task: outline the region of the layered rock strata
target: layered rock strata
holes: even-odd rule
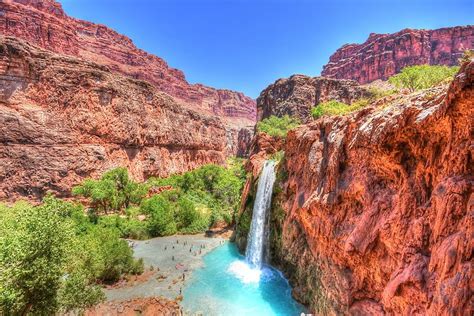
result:
[[[409,95],[403,95],[385,104],[378,103],[348,116],[325,117],[291,131],[283,148],[286,154],[279,166],[272,208],[271,231],[272,262],[284,270],[294,287],[294,296],[318,314],[386,315],[472,315],[474,308],[472,299],[474,220],[473,213],[474,189],[474,61],[464,66],[449,87],[439,87]],[[248,166],[256,175],[264,159],[270,157],[275,146],[271,144],[263,148],[256,146]],[[242,214],[251,210],[252,188],[257,181],[250,179],[246,186]]]
[[[356,81],[330,79],[322,77],[310,77],[302,75],[294,75],[289,78],[284,79],[280,79],[263,90],[257,100],[257,119],[261,120],[273,115],[280,117],[286,115],[297,117],[303,122],[308,122],[310,119],[310,112],[311,108],[322,102],[335,100],[349,104],[358,99],[371,96],[370,92],[367,88],[359,86]]]
[[[364,44],[346,44],[336,51],[330,58],[328,64],[323,67],[322,76],[339,79],[351,79],[363,84],[379,79],[385,80],[407,66],[424,64],[453,66],[458,64],[458,60],[463,54],[465,50],[474,50],[474,25],[442,28],[434,30],[423,30],[405,29],[393,34],[371,34]]]
[[[58,53],[74,56],[106,66],[113,71],[121,73],[133,78],[148,81],[159,90],[165,92],[174,98],[180,104],[196,111],[209,115],[221,117],[229,127],[237,130],[254,124],[256,112],[255,101],[241,93],[228,90],[216,89],[199,84],[188,84],[182,71],[169,67],[163,59],[137,48],[129,38],[116,32],[104,25],[92,23],[67,16],[58,2],[54,0],[2,0],[0,4],[0,34],[14,36],[51,51]]]
[[[207,163],[224,163],[229,154],[227,128],[220,120],[180,106],[174,99],[147,82],[116,74],[105,66],[68,56],[51,53],[14,38],[0,36],[0,199],[12,200],[21,197],[39,199],[49,190],[66,197],[72,185],[76,184],[86,177],[94,177],[113,167],[126,166],[137,180],[142,180],[150,176],[166,176],[172,173],[183,172]]]

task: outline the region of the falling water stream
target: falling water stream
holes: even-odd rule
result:
[[[238,315],[299,315],[305,309],[291,297],[291,288],[288,282],[279,271],[266,264],[266,258],[268,258],[269,228],[269,217],[268,210],[270,209],[272,192],[275,179],[275,161],[266,161],[263,168],[259,179],[245,257],[239,254],[236,246],[232,243],[227,243],[206,255],[204,259],[204,267],[195,271],[191,281],[183,293],[184,299],[182,303],[184,309],[192,315],[198,314],[207,315],[223,315],[227,316]]]
[[[271,200],[275,178],[275,162],[270,160],[265,162],[258,184],[257,192],[253,210],[252,218],[246,252],[246,261],[255,268],[261,268],[263,262],[268,256],[269,230],[268,224],[269,216],[267,214],[271,204]]]

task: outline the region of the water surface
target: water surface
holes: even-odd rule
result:
[[[226,242],[224,245],[212,251],[204,257],[204,267],[196,270],[183,292],[184,299],[182,303],[184,310],[192,314],[236,316],[257,315],[300,315],[305,309],[291,297],[291,288],[286,280],[278,270],[265,266],[260,270],[253,269],[247,265],[244,257],[239,254],[235,244]]]

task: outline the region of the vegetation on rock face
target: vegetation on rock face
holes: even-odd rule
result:
[[[463,55],[459,60],[459,64],[463,64],[469,62],[473,59],[474,59],[474,50],[468,50],[464,51]]]
[[[257,132],[263,132],[271,136],[285,138],[288,132],[288,131],[296,127],[302,123],[296,118],[286,115],[282,117],[278,117],[273,115],[257,123]]]
[[[401,72],[389,78],[389,82],[400,88],[405,88],[412,92],[417,90],[429,88],[437,85],[441,83],[451,81],[456,73],[460,70],[457,66],[452,67],[437,65],[417,65],[415,66],[410,66],[403,68]]]
[[[311,114],[314,119],[317,119],[325,115],[332,116],[341,115],[345,115],[360,109],[368,105],[370,101],[367,99],[361,99],[356,101],[349,105],[335,100],[331,100],[326,102],[321,103],[311,109]]]

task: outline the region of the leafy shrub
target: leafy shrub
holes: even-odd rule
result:
[[[325,115],[332,116],[341,115],[345,115],[360,109],[368,105],[370,100],[366,99],[361,99],[354,102],[350,105],[334,100],[327,101],[319,104],[311,109],[311,114],[314,119],[317,119]]]
[[[91,285],[88,271],[76,271],[73,273],[68,275],[64,280],[64,284],[59,290],[58,294],[60,306],[62,311],[80,310],[86,307],[92,306],[106,298],[99,285]]]
[[[68,255],[67,248],[73,236],[73,231],[71,226],[64,222],[58,212],[44,207],[34,207],[24,204],[20,204],[6,211],[11,214],[2,214],[0,226],[0,308],[6,314],[52,314],[58,310],[58,291],[61,286],[61,280]]]
[[[118,281],[123,274],[129,273],[133,274],[140,270],[138,267],[140,263],[132,257],[133,253],[125,240],[119,239],[119,231],[114,229],[96,226],[92,228],[83,240],[82,248],[88,252],[84,254],[82,259],[87,265],[95,278],[101,282],[110,283]]]
[[[0,314],[48,314],[65,313],[72,310],[79,311],[98,303],[106,297],[96,282],[112,282],[117,280],[124,274],[134,274],[143,272],[143,261],[134,259],[131,250],[126,241],[119,239],[121,222],[119,217],[108,219],[107,226],[102,222],[98,225],[93,224],[84,213],[80,205],[63,201],[47,196],[41,205],[35,206],[25,203],[18,203],[11,207],[0,205]]]
[[[71,203],[64,202],[47,197],[44,204],[39,206],[32,206],[26,203],[20,203],[10,207],[0,206],[0,314],[53,314],[59,311],[68,311],[72,309],[82,309],[95,304],[105,298],[102,292],[94,283],[94,279],[82,269],[77,257],[76,245],[80,243],[80,238],[87,229],[89,224],[79,219],[77,207]]]
[[[147,223],[144,221],[140,221],[134,218],[123,218],[119,216],[115,215],[111,215],[107,216],[101,216],[97,223],[99,227],[111,229],[116,230],[119,234],[119,238],[127,238],[139,240],[143,240],[150,237],[148,230]]]
[[[281,151],[276,152],[270,156],[270,159],[275,161],[277,162],[281,162],[283,160],[285,153],[282,149]]]
[[[455,74],[459,71],[459,66],[452,67],[437,65],[417,65],[415,66],[410,66],[403,68],[401,72],[389,78],[389,82],[400,88],[405,88],[412,92],[417,90],[429,88],[438,85],[438,84],[452,80]]]
[[[146,221],[142,221],[135,219],[128,219],[123,221],[121,233],[121,237],[124,238],[128,238],[138,240],[144,240],[150,238],[149,229],[148,225]]]
[[[302,123],[296,118],[286,115],[282,117],[278,117],[273,115],[257,123],[257,132],[263,132],[271,136],[285,138],[288,132],[288,131],[296,127]]]
[[[205,230],[209,227],[210,223],[210,217],[204,213],[204,208],[193,201],[189,195],[184,195],[179,198],[178,204],[178,210],[176,215],[178,227],[180,232],[187,233],[196,233],[201,232]]]
[[[376,100],[384,97],[393,95],[398,93],[399,92],[398,89],[382,89],[377,87],[371,86],[373,87],[369,87],[369,91],[371,95],[372,95],[371,100]]]
[[[175,189],[163,192],[159,195],[162,199],[156,200],[152,203],[166,205],[167,202],[170,209],[174,210],[174,221],[177,231],[184,233],[195,233],[204,231],[209,227],[223,221],[229,224],[233,221],[234,215],[240,204],[240,196],[246,176],[242,160],[236,159],[228,160],[227,166],[207,165],[180,175],[175,175],[162,179],[149,179],[149,186],[171,186]],[[146,214],[151,214],[149,210],[151,206],[144,203],[142,205],[142,212]],[[159,226],[171,221],[169,213],[165,222],[159,222]],[[150,217],[149,222],[154,221]],[[155,224],[149,227],[155,227]]]
[[[160,195],[156,195],[151,198],[144,201],[141,206],[142,212],[149,215],[148,222],[148,232],[152,237],[172,235],[176,233],[177,229],[171,202],[164,196]]]

